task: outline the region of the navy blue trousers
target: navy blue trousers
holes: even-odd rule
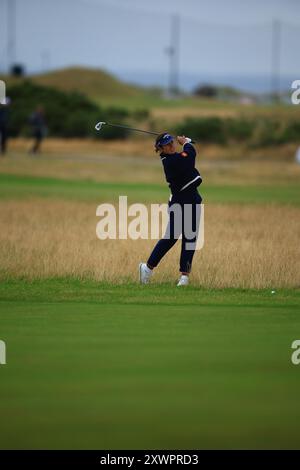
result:
[[[195,252],[195,247],[200,221],[200,210],[202,199],[196,188],[185,190],[177,195],[172,196],[172,198],[169,202],[169,219],[167,228],[164,237],[158,241],[151,254],[147,262],[148,266],[152,268],[156,267],[164,256],[175,244],[182,234],[182,239],[180,261],[180,272],[187,273],[191,271],[193,257]]]

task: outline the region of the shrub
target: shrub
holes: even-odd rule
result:
[[[195,139],[198,139],[203,142],[213,142],[217,143],[222,144],[226,143],[226,138],[224,130],[223,120],[217,117],[212,117],[210,118],[187,118],[181,125],[176,128],[176,133],[191,136]]]
[[[275,119],[268,119],[264,118],[258,120],[256,124],[257,125],[256,129],[256,133],[254,143],[257,146],[266,146],[275,145],[280,143],[281,127],[281,122]]]
[[[208,98],[213,98],[217,96],[218,94],[218,89],[216,86],[208,84],[198,86],[194,91],[194,94],[201,97]]]
[[[231,118],[220,118],[216,117],[208,118],[188,118],[175,128],[176,134],[183,134],[205,143],[205,142],[221,144],[226,144],[229,142],[244,142],[250,146],[265,146],[278,145],[290,142],[300,142],[300,121],[284,121],[275,117],[271,118],[263,116],[264,117],[248,119],[243,117]]]
[[[236,141],[242,141],[249,140],[252,136],[254,131],[255,125],[254,121],[251,121],[243,118],[237,119],[230,118],[225,121],[225,133],[228,139]]]
[[[289,121],[282,133],[281,138],[281,143],[295,142],[300,143],[300,121]]]
[[[150,116],[149,110],[145,109],[140,109],[133,111],[132,114],[133,119],[137,121],[143,121],[149,118]]]
[[[127,109],[110,107],[105,109],[97,105],[84,95],[77,92],[66,93],[51,87],[42,86],[29,81],[25,81],[20,84],[8,87],[7,93],[11,98],[10,121],[9,123],[11,135],[15,136],[22,135],[30,135],[29,117],[37,106],[41,105],[44,108],[48,131],[48,135],[52,136],[67,137],[84,137],[91,136],[99,138],[108,139],[123,138],[127,136],[127,131],[119,128],[110,128],[106,127],[101,133],[97,133],[94,128],[96,122],[101,118],[110,121],[116,121],[122,124],[129,115]]]

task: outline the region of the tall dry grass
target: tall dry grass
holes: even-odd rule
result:
[[[299,120],[299,108],[296,106],[281,106],[275,107],[266,105],[266,106],[249,105],[239,104],[214,102],[209,100],[198,102],[198,106],[185,105],[187,106],[163,107],[156,107],[151,110],[151,117],[159,121],[164,120],[168,123],[177,123],[187,118],[219,117],[221,118],[246,116],[255,119],[262,117],[266,118],[271,117],[279,117],[282,119],[292,119]]]
[[[44,156],[54,157],[65,156],[73,157],[82,156],[101,156],[110,157],[119,156],[137,159],[143,159],[156,160],[153,143],[154,143],[154,138],[133,133],[128,140],[112,140],[112,141],[88,139],[80,139],[46,138],[42,145],[42,153],[40,157],[35,158],[35,160]],[[253,161],[258,159],[261,163],[265,160],[272,162],[277,161],[293,161],[298,145],[294,143],[258,148],[249,148],[242,143],[231,145],[221,145],[198,142],[196,147],[201,158],[212,160],[229,160],[233,161],[250,159]],[[32,145],[32,139],[19,138],[9,139],[8,146],[8,156],[19,155],[28,159],[28,152]],[[161,130],[167,129],[169,125],[162,125]]]
[[[0,202],[0,275],[2,279],[24,277],[29,279],[65,276],[122,282],[126,279],[137,281],[137,265],[140,260],[146,260],[155,241],[151,240],[143,240],[101,241],[96,238],[96,208],[95,204],[42,200]],[[299,247],[300,225],[300,209],[295,207],[210,205],[205,207],[205,244],[203,250],[195,254],[192,278],[194,284],[209,287],[249,287],[253,288],[274,287],[300,287],[300,254]],[[180,241],[177,246],[167,255],[155,273],[153,283],[177,279]]]

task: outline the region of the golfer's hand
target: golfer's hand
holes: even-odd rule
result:
[[[186,142],[186,137],[184,136],[177,136],[177,141],[180,145],[184,145]]]

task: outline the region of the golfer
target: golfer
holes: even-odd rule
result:
[[[176,146],[174,137],[167,133],[163,133],[156,138],[155,147],[156,152],[160,152],[160,157],[171,193],[168,206],[169,220],[165,235],[155,246],[147,262],[139,264],[139,279],[142,284],[147,284],[150,280],[154,269],[159,263],[166,253],[173,247],[181,234],[182,240],[180,262],[180,270],[181,275],[177,285],[180,286],[188,285],[197,238],[200,220],[200,210],[202,199],[196,188],[202,183],[201,175],[195,167],[196,150],[191,143],[191,139],[184,136],[177,136],[177,142],[183,147],[181,152],[176,152]]]

